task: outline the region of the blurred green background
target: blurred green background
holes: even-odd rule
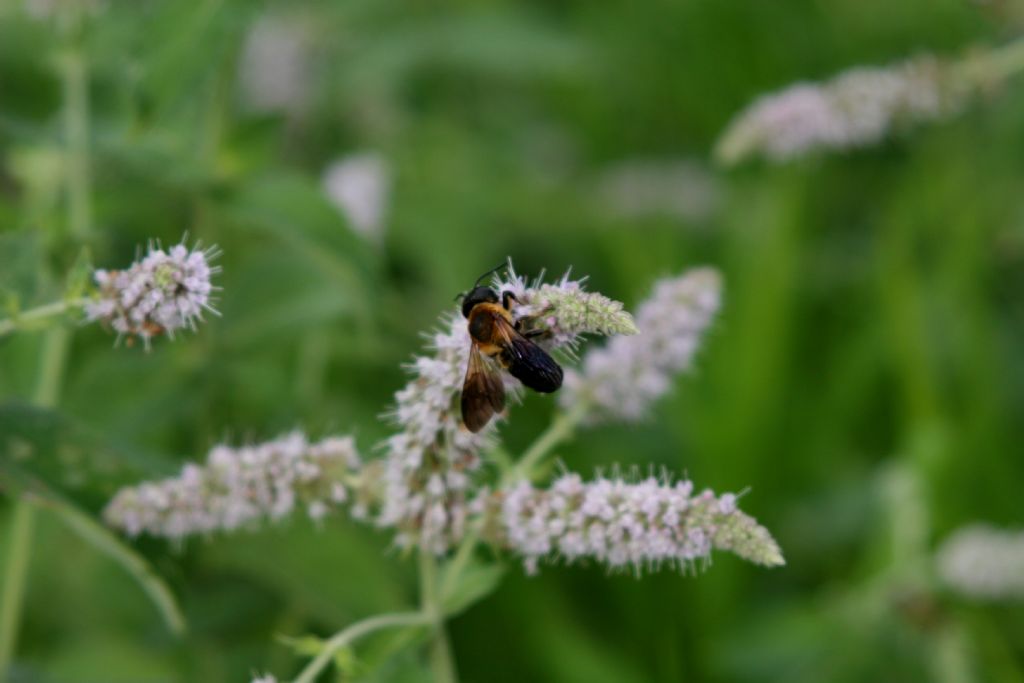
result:
[[[975,519],[1020,526],[1020,486],[1024,478],[1024,82],[993,93],[955,120],[901,136],[877,148],[779,166],[753,164],[726,173],[708,162],[715,138],[735,112],[762,92],[862,64],[881,64],[926,51],[949,55],[1011,39],[1020,28],[1015,3],[942,0],[519,2],[144,0],[68,4],[53,0],[6,0],[0,8],[0,284],[27,308],[59,297],[66,273],[85,245],[97,267],[124,267],[147,240],[199,239],[223,248],[219,319],[152,350],[112,348],[112,337],[94,325],[76,329],[58,409],[81,430],[168,473],[220,441],[260,440],[299,426],[313,434],[352,431],[366,455],[390,429],[379,417],[405,379],[402,368],[454,295],[508,254],[521,271],[589,274],[591,287],[635,306],[657,278],[707,263],[724,271],[725,305],[695,367],[642,425],[591,428],[559,452],[568,466],[586,474],[610,465],[665,466],[717,491],[749,490],[741,505],[776,534],[789,565],[769,572],[722,554],[702,575],[609,576],[601,567],[547,567],[530,579],[513,563],[500,589],[450,623],[455,653],[464,681],[1024,681],[1024,611],[1012,604],[977,606],[936,589],[928,577],[928,554],[951,529]],[[38,525],[15,680],[80,683],[241,681],[266,668],[284,678],[302,663],[274,635],[327,634],[358,618],[415,604],[415,569],[389,547],[390,534],[337,518],[319,530],[306,521],[174,547],[145,538],[137,543],[181,596],[191,631],[183,641],[170,637],[135,582],[45,514]],[[382,226],[372,236],[353,229],[323,189],[324,170],[341,157],[378,154],[390,176]],[[0,391],[5,399],[32,397],[41,335],[25,332],[0,341]],[[67,219],[68,130],[86,123],[92,230],[76,235]],[[554,403],[531,396],[501,431],[515,453],[545,427]],[[414,647],[373,672],[369,680],[426,681]],[[94,511],[121,481],[112,476],[82,498]],[[369,662],[389,644],[379,638],[358,651]],[[6,539],[11,504],[0,498],[0,531]]]

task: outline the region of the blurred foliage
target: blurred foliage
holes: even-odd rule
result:
[[[729,681],[1024,680],[1024,613],[1019,606],[976,607],[930,591],[922,567],[935,540],[975,518],[1020,526],[1024,393],[1024,155],[1024,83],[996,94],[958,119],[859,153],[717,173],[703,162],[729,116],[761,92],[858,64],[879,64],[924,51],[955,54],[1012,37],[1024,15],[1012,0],[990,3],[936,0],[763,3],[751,0],[614,3],[344,1],[108,0],[90,4],[12,0],[0,5],[0,291],[5,309],[43,304],[59,296],[84,245],[99,268],[124,266],[147,240],[199,239],[222,247],[220,317],[172,343],[160,339],[151,353],[118,347],[96,325],[76,330],[57,414],[26,409],[35,381],[41,337],[33,332],[0,339],[0,455],[8,467],[27,442],[90,466],[54,474],[87,509],[96,511],[127,466],[166,472],[222,440],[262,439],[299,425],[310,432],[353,431],[366,454],[389,429],[379,417],[404,379],[401,369],[453,295],[508,254],[523,272],[586,273],[593,288],[635,305],[657,277],[705,262],[723,269],[727,296],[724,311],[694,371],[644,425],[587,430],[559,455],[580,472],[613,465],[663,465],[717,490],[750,490],[742,505],[776,534],[789,564],[768,572],[724,556],[701,578],[664,572],[638,580],[589,567],[547,568],[536,579],[511,566],[497,592],[453,618],[451,638],[465,681]],[[340,519],[316,528],[307,521],[178,548],[143,539],[135,544],[173,587],[185,609],[190,635],[176,642],[122,570],[46,514],[36,536],[16,681],[239,681],[264,668],[284,676],[300,663],[277,635],[329,634],[357,618],[414,604],[414,571],[380,533]],[[607,170],[637,160],[688,160],[713,175],[718,201],[706,215],[617,211],[600,189]],[[355,234],[322,192],[320,175],[329,161],[368,148],[385,156],[395,173],[385,235],[378,245]],[[81,243],[64,216],[68,55],[86,65],[93,230]],[[255,106],[242,77],[253,34],[276,23],[302,36],[300,75],[277,106]],[[414,631],[377,636],[356,649],[352,670],[383,682],[427,679],[416,649],[384,657],[418,635]],[[545,424],[552,401],[531,396],[503,430],[512,453],[527,445]],[[918,483],[894,498],[886,487],[895,471]],[[920,512],[909,536],[897,522],[909,507]],[[9,500],[0,501],[0,530],[9,525]]]

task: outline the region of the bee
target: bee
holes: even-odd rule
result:
[[[527,337],[538,336],[536,331],[523,333],[511,315],[511,303],[518,300],[511,291],[503,291],[500,297],[493,288],[478,284],[488,273],[478,279],[473,289],[462,296],[462,313],[467,320],[471,343],[468,365],[461,397],[461,411],[464,424],[472,432],[479,432],[489,421],[493,415],[502,411],[505,405],[505,392],[499,367],[506,370],[528,388],[541,393],[551,393],[560,388],[563,380],[563,370],[552,357]]]

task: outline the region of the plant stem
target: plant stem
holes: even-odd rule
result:
[[[555,447],[571,437],[577,427],[590,409],[590,405],[584,401],[580,401],[567,412],[557,415],[550,425],[531,446],[516,464],[501,480],[500,487],[503,488],[519,479],[532,477],[535,468]]]
[[[31,556],[31,543],[34,526],[35,506],[31,501],[23,498],[15,501],[12,523],[12,528],[3,587],[0,591],[4,601],[0,605],[0,683],[6,681],[10,663],[16,648],[28,570]],[[61,325],[48,331],[44,338],[36,390],[34,395],[35,403],[44,407],[51,407],[56,404],[70,339],[69,331]]]
[[[347,646],[360,637],[381,629],[398,626],[411,626],[430,623],[432,619],[430,615],[420,612],[406,612],[380,615],[363,620],[352,625],[337,633],[324,643],[323,649],[300,673],[293,683],[313,683],[318,675],[330,662],[336,652]]]
[[[64,106],[63,121],[67,158],[68,223],[71,234],[80,241],[85,241],[91,231],[91,180],[89,164],[89,102],[87,62],[80,45],[81,11],[76,2],[71,2],[68,9],[67,48],[61,63]]]
[[[421,603],[423,613],[430,616],[434,633],[430,647],[430,660],[434,683],[456,683],[458,679],[444,623],[443,609],[440,601],[436,559],[429,551],[421,549],[419,553],[419,567],[421,590]]]
[[[475,548],[481,537],[482,519],[476,521],[466,534],[464,535],[456,552],[452,559],[447,563],[441,585],[441,595],[442,603],[449,597],[457,586],[462,573],[469,562]]]
[[[180,637],[186,630],[186,622],[173,594],[166,584],[156,573],[148,561],[130,547],[121,542],[116,535],[92,517],[70,505],[63,504],[55,500],[40,500],[39,505],[49,508],[71,529],[86,541],[122,566],[142,588],[157,608],[169,629],[175,635]]]
[[[1024,39],[1019,39],[1001,46],[993,48],[974,54],[970,54],[953,66],[954,71],[961,77],[976,86],[997,83],[1024,70]]]
[[[79,299],[65,300],[50,303],[21,312],[10,318],[0,320],[0,337],[19,329],[24,329],[35,322],[62,315],[70,310],[81,307],[85,302],[84,297]]]
[[[534,442],[515,465],[506,469],[498,488],[504,488],[519,479],[532,477],[532,470],[558,445],[570,438],[591,407],[586,401],[580,401],[568,412],[559,414],[548,427]],[[462,573],[469,562],[482,533],[482,519],[476,521],[465,535],[452,559],[447,565],[441,585],[442,600],[446,599],[458,585]]]
[[[7,554],[7,563],[2,593],[0,593],[0,682],[7,680],[7,672],[16,645],[18,628],[24,596],[24,591],[31,550],[31,540],[34,524],[34,510],[28,501],[18,501],[14,508]]]
[[[1003,78],[1011,76],[1024,69],[1024,39],[1019,39],[989,51],[985,59],[991,75],[996,78]]]

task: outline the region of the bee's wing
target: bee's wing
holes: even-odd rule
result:
[[[494,340],[502,349],[501,358],[510,373],[529,388],[542,393],[551,393],[560,388],[563,378],[563,371],[556,361],[545,351],[519,333],[505,318],[496,316]]]
[[[494,413],[504,410],[505,398],[503,383],[499,372],[484,358],[475,342],[471,346],[468,365],[461,396],[461,410],[464,424],[472,432],[479,432],[489,421]]]

